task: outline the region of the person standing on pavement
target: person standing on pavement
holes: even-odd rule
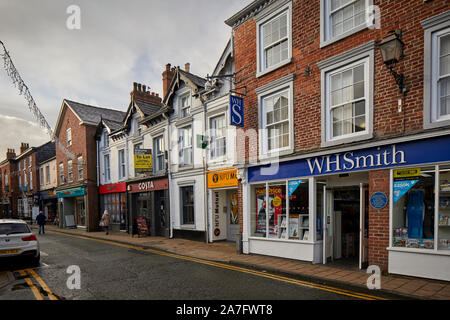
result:
[[[42,211],[41,210],[36,218],[36,221],[38,225],[39,230],[39,234],[41,234],[41,230],[43,234],[45,234],[45,230],[44,225],[45,227],[46,218]]]
[[[106,235],[110,234],[109,233],[109,227],[111,222],[111,218],[109,214],[108,210],[105,210],[100,222],[100,226],[106,231]]]

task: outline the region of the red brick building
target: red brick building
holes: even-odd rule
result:
[[[55,190],[58,195],[58,211],[60,219],[60,227],[76,227],[85,228],[89,231],[98,230],[99,214],[98,176],[97,149],[95,135],[98,126],[102,120],[110,120],[116,122],[123,122],[124,113],[116,110],[101,108],[79,103],[65,99],[62,104],[55,129],[56,142],[57,181],[58,186]]]
[[[15,160],[16,154],[14,149],[8,149],[6,153],[6,159],[0,162],[1,182],[1,196],[0,217],[7,218],[18,217],[17,212],[18,186],[18,180],[16,177],[16,164]]]
[[[337,263],[363,268],[369,265],[377,265],[386,272],[450,280],[450,228],[445,221],[450,220],[450,209],[446,204],[450,198],[449,177],[450,81],[450,3],[445,0],[422,1],[328,0],[307,1],[287,0],[256,0],[225,21],[233,30],[236,87],[246,87],[244,125],[237,143],[238,167],[242,178],[239,188],[239,202],[244,252],[271,255],[320,263]],[[391,50],[396,43],[403,53],[394,60],[383,59],[382,50],[390,35],[394,40],[387,44]]]

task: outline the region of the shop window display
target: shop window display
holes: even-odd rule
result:
[[[279,184],[269,185],[268,216],[268,223],[269,231],[268,238],[285,238],[286,233],[285,230],[280,227],[282,225],[282,221],[286,216],[286,184]]]
[[[393,193],[393,247],[399,247],[429,249],[434,249],[435,244],[434,233],[435,201],[435,170],[433,166],[428,168],[418,168],[394,170]]]
[[[266,237],[266,230],[267,232],[266,223],[266,187],[265,183],[264,184],[252,186],[251,195],[251,236],[260,237]]]
[[[288,219],[289,227],[289,240],[310,240],[309,231],[309,184],[307,179],[304,180],[292,180],[288,182],[289,192],[289,215]]]
[[[441,166],[439,174],[439,191],[438,226],[438,250],[450,250],[450,166]]]

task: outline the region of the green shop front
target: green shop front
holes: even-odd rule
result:
[[[65,228],[87,228],[86,209],[86,187],[79,187],[62,190],[57,191],[58,201],[58,208],[60,220],[60,227]]]

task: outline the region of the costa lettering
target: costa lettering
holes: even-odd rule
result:
[[[146,190],[153,189],[154,187],[153,181],[149,181],[147,182],[138,183],[140,184],[138,186],[139,190]]]

